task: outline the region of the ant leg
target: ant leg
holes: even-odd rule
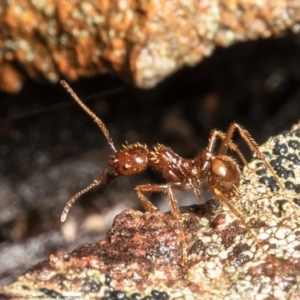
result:
[[[213,191],[214,195],[230,209],[233,214],[237,217],[244,226],[255,242],[259,248],[263,251],[274,266],[276,266],[279,264],[278,260],[271,255],[265,250],[260,242],[256,236],[249,227],[247,223],[246,223],[244,219],[239,212],[230,202],[227,197],[222,194],[218,189],[214,188]]]
[[[255,171],[258,169],[256,168],[250,167],[247,161],[244,156],[240,151],[237,145],[231,141],[228,143],[228,147],[237,154],[245,166],[246,166],[252,170]],[[221,140],[224,141],[225,137],[225,134],[223,132],[216,130],[216,133]],[[218,156],[219,155],[222,155],[219,150]],[[224,153],[223,154],[224,156]]]
[[[235,130],[238,130],[241,136],[244,140],[251,150],[257,154],[259,158],[264,159],[264,157],[260,151],[259,151],[257,143],[255,142],[248,131],[247,131],[241,126],[237,123],[233,122],[235,123],[231,123],[227,130],[226,134],[222,133],[224,134],[224,138],[222,139],[222,143],[219,150],[219,155],[221,155],[225,154],[228,148]]]
[[[180,236],[182,245],[182,265],[184,265],[187,260],[187,247],[183,230],[183,226],[182,221],[180,216],[180,212],[178,204],[174,197],[170,184],[167,184],[163,185],[140,185],[135,188],[136,191],[139,198],[142,202],[144,204],[142,200],[143,198],[147,200],[148,203],[150,201],[141,193],[144,192],[164,192],[168,194],[168,197],[171,208],[172,213],[176,220],[177,221],[180,232]]]
[[[285,189],[281,182],[280,181],[278,176],[270,164],[266,159],[263,153],[259,150],[259,146],[257,144],[253,139],[248,131],[243,128],[243,127],[236,123],[232,123],[229,127],[227,131],[225,139],[222,142],[219,152],[220,154],[224,154],[229,146],[229,144],[235,130],[237,130],[245,142],[252,151],[256,154],[258,158],[262,160],[265,165],[271,172],[275,178],[275,179],[283,191]]]
[[[207,151],[211,153],[213,152],[213,149],[215,145],[218,135],[217,132],[219,131],[215,129],[213,129],[210,134],[209,140],[207,148]]]
[[[90,190],[91,189],[96,186],[99,185],[102,180],[103,176],[105,173],[107,169],[110,164],[110,161],[105,167],[101,174],[88,186],[74,195],[67,203],[65,206],[61,215],[61,222],[64,222],[66,219],[69,211],[72,206],[79,197]]]
[[[244,165],[248,165],[248,163],[244,156],[239,150],[237,145],[231,141],[229,141],[228,144],[228,148],[229,148],[233,151],[239,156],[241,160],[244,164]],[[224,133],[218,130],[215,130],[215,134],[223,141],[225,140],[226,136]],[[221,152],[221,150],[220,148],[218,155],[224,155],[226,153],[227,149],[226,148],[225,152]]]
[[[142,194],[142,191],[147,192],[149,191],[150,192],[154,191],[154,190],[149,189],[154,187],[151,185],[140,185],[136,187],[135,190],[139,199],[144,207],[147,211],[153,212],[158,210],[147,198],[146,196]],[[161,191],[160,189],[159,192]],[[156,189],[155,191],[156,192]]]
[[[211,153],[213,152],[213,148],[218,137],[219,138],[223,141],[220,149],[218,155],[223,155],[226,153],[228,146],[231,150],[235,151],[240,158],[244,165],[248,165],[248,163],[244,156],[243,155],[239,150],[237,145],[231,141],[228,141],[225,150],[222,149],[222,153],[221,150],[222,146],[226,137],[226,135],[222,132],[216,129],[214,129],[213,131],[212,129],[210,136],[209,143],[207,147],[207,151]]]
[[[191,186],[191,187],[193,191],[195,196],[197,197],[195,198],[198,198],[202,205],[203,204],[206,202],[203,198],[201,194],[201,192],[198,192],[200,191],[196,189],[194,185]]]

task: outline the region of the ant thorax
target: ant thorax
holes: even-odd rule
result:
[[[162,173],[162,175],[167,181],[174,182],[183,182],[192,180],[196,180],[199,176],[198,170],[195,164],[195,161],[190,159],[185,159],[176,154],[172,149],[161,144],[158,144],[153,147],[153,151],[149,152],[149,165],[158,171]]]

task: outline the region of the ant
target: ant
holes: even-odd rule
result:
[[[162,144],[155,144],[149,151],[148,146],[137,142],[129,145],[123,145],[122,150],[116,150],[107,128],[104,124],[78,97],[68,84],[63,79],[61,83],[74,99],[81,107],[94,121],[102,131],[114,153],[99,176],[88,186],[73,196],[67,203],[61,215],[61,222],[64,222],[71,207],[79,197],[94,187],[99,185],[105,175],[106,182],[107,186],[111,181],[120,176],[127,176],[143,172],[146,168],[150,166],[162,173],[167,182],[164,184],[148,184],[138,185],[135,189],[138,197],[145,209],[151,212],[158,210],[146,197],[143,193],[150,192],[162,192],[167,193],[172,212],[179,226],[183,253],[182,256],[183,265],[187,259],[186,245],[182,222],[180,215],[180,210],[173,194],[172,189],[182,190],[180,191],[192,190],[201,203],[205,202],[199,189],[211,191],[216,199],[224,203],[240,221],[242,223],[257,245],[267,256],[273,265],[278,265],[277,260],[266,251],[256,236],[251,230],[240,213],[229,200],[239,198],[239,193],[238,189],[241,178],[241,174],[240,167],[234,159],[226,154],[228,148],[236,153],[244,164],[247,165],[247,161],[239,150],[237,145],[230,140],[236,130],[251,150],[252,150],[271,172],[282,189],[284,189],[277,175],[249,133],[240,125],[236,123],[232,123],[227,130],[226,134],[216,129],[212,130],[207,147],[197,156],[193,159],[186,159],[182,158],[171,149]],[[222,140],[217,154],[214,153],[214,147],[218,139]],[[108,172],[109,167],[113,172]]]

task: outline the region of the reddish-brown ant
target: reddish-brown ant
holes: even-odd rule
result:
[[[88,115],[90,115],[103,132],[111,148],[115,153],[107,163],[99,176],[88,186],[79,192],[70,199],[63,210],[60,221],[64,222],[71,207],[80,196],[99,184],[102,180],[103,176],[106,175],[106,183],[108,184],[114,179],[120,176],[124,176],[136,174],[142,172],[149,166],[161,172],[167,182],[164,184],[148,184],[140,185],[135,188],[136,193],[146,210],[151,211],[158,210],[144,195],[145,192],[167,192],[172,212],[178,223],[180,231],[183,248],[183,264],[186,260],[186,245],[179,208],[172,191],[173,188],[181,191],[192,190],[197,198],[204,204],[204,201],[198,188],[212,191],[214,197],[227,205],[228,207],[244,226],[259,247],[267,256],[273,264],[277,264],[277,260],[270,255],[263,247],[256,236],[251,230],[238,210],[231,204],[230,200],[239,198],[239,193],[238,189],[241,177],[240,167],[232,157],[226,155],[228,148],[235,152],[246,166],[247,162],[235,143],[230,141],[236,129],[249,147],[266,166],[271,172],[282,189],[284,189],[277,175],[248,132],[237,123],[232,123],[227,130],[226,134],[218,130],[212,130],[207,147],[195,159],[186,159],[182,158],[171,149],[161,144],[154,145],[150,151],[146,145],[136,143],[129,145],[124,145],[122,149],[117,151],[107,129],[104,124],[77,96],[65,81],[60,81],[63,86]],[[213,150],[218,138],[222,141],[219,150],[215,155]],[[107,172],[110,167],[113,172]]]

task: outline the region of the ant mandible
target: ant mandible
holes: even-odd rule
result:
[[[240,183],[241,175],[240,167],[232,157],[226,155],[228,148],[235,152],[240,158],[245,165],[247,165],[247,161],[239,150],[236,144],[231,141],[234,132],[237,130],[245,142],[249,147],[265,165],[271,172],[282,189],[284,189],[275,172],[248,132],[243,127],[236,123],[232,123],[227,130],[226,134],[216,129],[212,130],[207,147],[195,159],[185,159],[176,154],[172,149],[162,144],[158,144],[154,146],[149,150],[147,146],[139,143],[124,145],[121,150],[116,150],[107,128],[104,124],[78,97],[66,82],[62,79],[61,83],[83,110],[90,116],[103,132],[114,154],[104,167],[100,175],[88,186],[73,196],[67,203],[61,215],[61,221],[64,222],[71,207],[79,197],[94,187],[99,185],[105,174],[107,184],[119,176],[126,176],[143,172],[149,165],[161,173],[167,182],[164,184],[146,184],[140,185],[135,188],[138,197],[145,209],[151,212],[158,210],[144,195],[145,192],[162,192],[167,193],[172,212],[179,226],[183,253],[182,259],[183,265],[187,258],[185,237],[181,220],[179,207],[172,191],[173,188],[181,191],[192,190],[201,203],[205,203],[198,188],[205,190],[210,190],[216,198],[225,204],[240,221],[243,224],[258,246],[267,256],[274,265],[278,265],[277,260],[266,251],[256,236],[251,230],[238,210],[231,204],[230,199],[239,198],[238,188]],[[214,154],[214,147],[218,138],[222,141],[218,153]],[[108,172],[109,167],[114,171]]]

